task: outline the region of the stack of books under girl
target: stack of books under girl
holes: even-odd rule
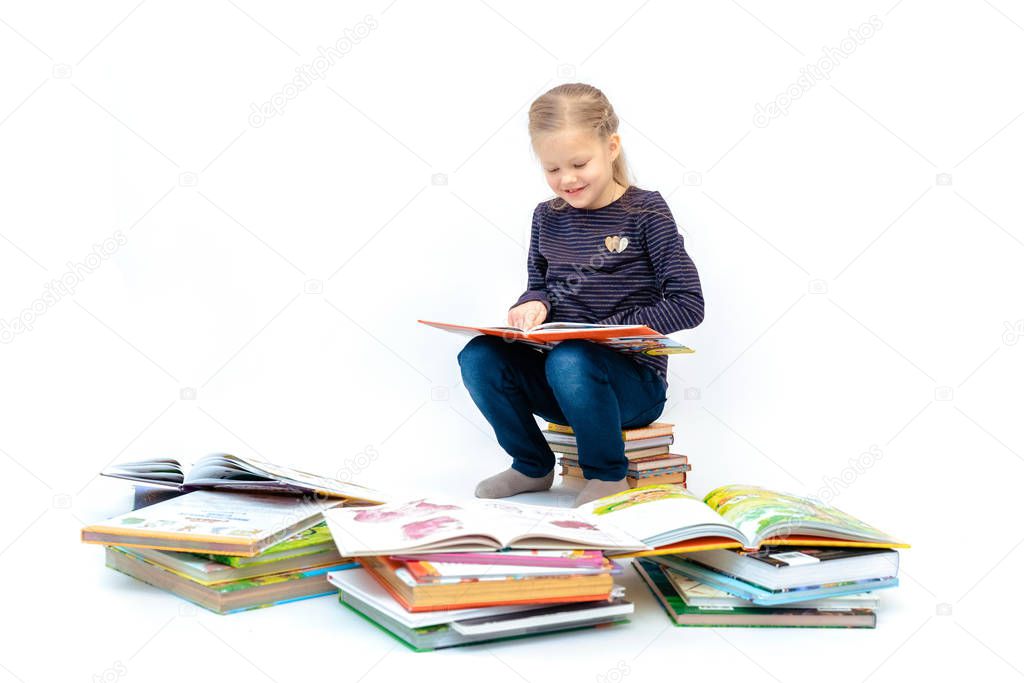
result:
[[[628,490],[573,509],[517,504],[509,501],[420,499],[362,509],[334,508],[323,513],[340,552],[359,561],[361,569],[328,573],[328,580],[339,589],[339,602],[414,648],[422,650],[587,627],[605,627],[626,623],[634,608],[617,582],[622,568],[618,561],[629,557],[677,624],[716,626],[873,626],[878,590],[897,586],[895,549],[909,546],[820,501],[748,486],[724,486],[699,499],[679,484],[660,484]],[[780,584],[740,566],[746,561],[757,563],[763,554],[772,566],[819,565],[831,572],[797,571]],[[841,553],[870,559],[857,565],[829,557]]]
[[[626,478],[629,485],[634,488],[656,484],[671,483],[686,486],[686,473],[692,470],[687,456],[669,452],[674,440],[674,425],[670,423],[655,422],[647,426],[622,430],[624,448],[628,463]],[[558,457],[563,482],[583,484],[585,478],[578,459],[578,448],[575,435],[570,426],[549,422],[543,434],[552,450]]]

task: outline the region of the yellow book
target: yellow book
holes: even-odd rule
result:
[[[631,441],[669,435],[673,435],[674,423],[654,422],[647,426],[622,430],[621,433],[624,441]],[[573,435],[574,432],[571,426],[548,422],[548,431],[569,435]]]

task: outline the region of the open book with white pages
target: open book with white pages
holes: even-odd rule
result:
[[[386,494],[360,485],[252,458],[223,453],[214,453],[198,459],[188,470],[176,459],[162,458],[111,465],[101,472],[102,476],[124,479],[153,487],[189,491],[211,489],[253,492],[299,494],[314,494],[345,499],[351,503],[381,503],[388,499]]]
[[[473,326],[418,320],[419,323],[457,334],[470,336],[487,335],[499,337],[510,342],[519,342],[544,350],[551,349],[559,342],[574,339],[589,340],[623,352],[650,355],[660,355],[684,353],[694,353],[692,349],[644,325],[607,325],[571,322],[548,322],[526,330],[508,326]]]
[[[777,545],[842,545],[868,547],[909,547],[879,530],[820,501],[750,486],[723,486],[701,499],[681,485],[665,484],[636,488],[594,501],[575,509],[521,504],[505,500],[453,500],[433,498],[391,503],[370,508],[333,508],[323,514],[343,556],[407,554],[447,551],[478,551],[503,549],[597,549],[610,551],[615,557],[733,547],[755,549],[763,543]]]

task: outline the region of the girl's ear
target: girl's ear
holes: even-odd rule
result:
[[[608,139],[608,147],[610,159],[612,162],[616,159],[620,152],[621,148],[621,139],[618,133],[612,133]]]

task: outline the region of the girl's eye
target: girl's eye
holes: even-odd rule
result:
[[[587,162],[583,162],[582,164],[574,164],[574,168],[581,168],[585,166]]]

